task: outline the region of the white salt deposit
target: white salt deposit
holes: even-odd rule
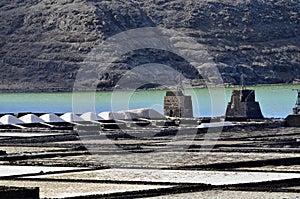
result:
[[[52,113],[47,113],[49,114],[45,114],[39,117],[46,122],[54,122],[52,123],[56,122],[58,123],[61,122],[65,122],[65,121],[56,115]]]
[[[3,124],[20,124],[24,123],[23,121],[11,115],[5,115],[0,118],[0,122]]]
[[[21,120],[25,123],[30,123],[28,124],[33,123],[42,123],[46,122],[37,116],[33,114],[28,114],[26,115],[25,115],[19,118]]]
[[[44,176],[46,175],[41,176],[42,178],[65,179],[63,178],[72,179],[78,179],[101,180],[128,181],[133,181],[162,182],[185,183],[201,183],[215,185],[221,185],[238,184],[268,181],[290,179],[296,178],[300,178],[300,174],[296,173],[257,172],[248,172],[214,171],[201,171],[179,170],[137,169],[105,169],[107,170],[89,171],[79,173],[59,174]]]
[[[137,119],[141,118],[152,119],[165,119],[165,116],[156,111],[156,110],[148,108],[141,108],[143,109],[138,109],[122,111],[114,112],[102,112],[98,114],[98,115],[106,120],[115,119],[121,119],[119,120],[126,119]]]
[[[66,113],[61,116],[59,117],[62,119],[66,122],[79,122],[84,121],[82,118],[73,113]]]
[[[231,126],[235,125],[231,122],[214,122],[212,123],[204,123],[200,124],[197,128],[206,128],[219,127]]]
[[[0,177],[12,176],[17,175],[32,174],[36,174],[41,172],[45,173],[47,172],[62,171],[77,170],[81,168],[73,167],[52,167],[34,166],[18,166],[4,165],[0,165]]]
[[[80,116],[83,120],[88,121],[95,121],[102,120],[104,119],[95,113],[93,112],[88,112],[86,113],[85,113]]]

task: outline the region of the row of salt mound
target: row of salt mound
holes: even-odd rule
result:
[[[117,119],[121,120],[126,119],[138,119],[142,118],[147,119],[162,119],[162,120],[166,119],[166,117],[155,110],[150,108],[140,108],[142,109],[137,109],[124,111],[112,112],[103,112],[98,114],[98,115],[106,120]]]
[[[60,116],[60,117],[52,113],[45,114],[39,117],[33,114],[28,114],[18,118],[12,115],[5,115],[0,118],[0,124],[22,124],[27,123],[25,124],[36,123],[45,123],[43,122],[49,123],[72,122],[96,121],[105,120],[118,119],[122,120],[123,119],[137,119],[141,118],[152,119],[166,119],[163,115],[153,109],[147,109],[138,109],[125,111],[111,112],[104,112],[97,114],[93,112],[88,112],[83,114],[79,116],[73,113],[66,113]]]

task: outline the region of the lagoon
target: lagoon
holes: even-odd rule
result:
[[[45,112],[64,113],[73,111],[72,99],[73,95],[72,93],[0,93],[0,113],[9,113],[32,112],[40,113]],[[126,92],[108,91],[103,91],[95,93],[95,98],[94,109],[97,113],[105,111],[128,109],[132,109],[150,107],[155,109],[162,113],[163,111],[163,100],[166,90],[149,90],[145,91],[137,91],[130,95],[126,94]],[[256,92],[256,101],[259,101],[263,115],[269,118],[283,118],[292,113],[292,109],[295,105],[297,93],[291,89],[300,89],[300,85],[275,85],[270,86],[263,86],[247,87],[250,89],[254,89]],[[226,88],[222,92],[222,89],[216,88],[212,91],[204,88],[197,88],[195,89],[186,89],[184,94],[192,95],[193,100],[194,116],[198,117],[221,116],[225,114],[227,104],[230,100],[231,93],[234,88]],[[77,113],[87,111],[85,104],[94,99],[86,98],[80,105],[76,104],[78,106],[83,108],[81,109],[75,108]],[[225,93],[224,99],[223,97],[214,94],[214,99],[219,98],[218,104],[212,102],[212,98],[210,94],[210,93]],[[76,97],[81,94],[77,94],[73,96]]]

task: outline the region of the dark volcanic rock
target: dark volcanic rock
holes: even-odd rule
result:
[[[88,54],[95,46],[107,38],[123,31],[136,28],[157,26],[174,29],[194,38],[208,49],[209,54],[217,65],[222,75],[224,82],[230,84],[240,84],[240,78],[243,73],[247,84],[282,83],[289,83],[300,78],[300,43],[299,35],[300,29],[299,18],[300,2],[292,0],[271,0],[227,1],[207,0],[203,1],[167,0],[147,0],[143,1],[129,0],[100,1],[94,0],[1,0],[0,5],[0,54],[1,58],[0,67],[0,89],[11,91],[41,90],[45,91],[72,90],[77,71],[82,65]],[[99,89],[112,88],[125,72],[141,64],[150,63],[157,63],[169,65],[180,71],[196,84],[201,76],[185,60],[173,54],[156,50],[145,49],[125,55],[105,74],[98,75],[100,80]]]

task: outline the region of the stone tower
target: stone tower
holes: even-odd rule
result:
[[[239,120],[256,119],[262,119],[264,118],[261,111],[259,103],[255,101],[255,90],[242,89],[240,90],[233,90],[231,98],[231,100],[228,104],[226,112],[226,120],[229,121]]]
[[[168,91],[167,90],[166,95],[164,98],[164,115],[171,117],[179,117],[192,118],[193,116],[193,112],[192,101],[191,96],[185,96],[181,90],[176,90],[178,91]]]
[[[298,92],[296,103],[294,108],[293,109],[293,114],[296,115],[300,114],[300,90],[297,89],[296,91]]]
[[[293,109],[293,114],[291,115],[289,115],[285,118],[286,126],[293,127],[300,127],[300,91],[299,89],[295,89],[298,93],[296,103],[294,108]]]
[[[168,91],[167,90],[166,95],[164,98],[164,115],[171,117],[188,118],[192,118],[193,116],[193,112],[192,101],[191,96],[186,96],[183,94],[182,75],[183,74],[179,74],[178,79],[177,91]]]

